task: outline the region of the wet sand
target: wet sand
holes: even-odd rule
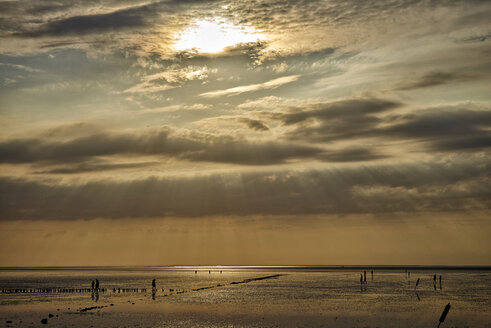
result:
[[[264,306],[260,308],[253,306],[237,306],[233,304],[160,304],[126,303],[102,308],[84,312],[63,308],[58,311],[53,311],[53,307],[41,305],[31,306],[10,306],[2,307],[0,314],[4,323],[11,321],[7,326],[12,327],[33,327],[46,326],[41,323],[42,318],[47,318],[49,326],[54,327],[435,327],[438,322],[439,314],[425,312],[421,313],[398,313],[390,311],[333,311],[315,308]],[[489,327],[491,318],[489,314],[469,319],[464,313],[452,313],[442,327]],[[53,318],[48,318],[49,313],[55,314]]]
[[[330,272],[312,273],[282,272],[280,276],[255,272],[229,272],[208,274],[200,272],[196,277],[193,273],[175,273],[176,280],[183,275],[187,277],[173,283],[174,276],[162,275],[157,281],[159,287],[153,299],[151,288],[138,292],[115,293],[111,290],[100,294],[97,300],[92,300],[90,293],[48,294],[0,295],[0,322],[7,327],[244,327],[436,327],[442,310],[449,301],[453,305],[443,327],[491,327],[491,310],[490,289],[487,283],[490,273],[445,273],[443,290],[433,288],[432,274],[425,272],[414,272],[411,279],[407,279],[403,273],[376,272],[374,281],[368,274],[367,284],[359,286],[359,272]],[[180,281],[180,288],[165,286],[165,278],[174,284]],[[415,291],[414,285],[417,275],[422,281]],[[43,318],[49,319],[47,325],[40,323]],[[126,282],[138,283],[126,277]],[[136,278],[141,273],[132,273]]]

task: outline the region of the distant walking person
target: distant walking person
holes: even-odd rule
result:
[[[155,300],[157,290],[156,285],[156,281],[154,278],[152,281],[152,299]]]
[[[441,291],[442,289],[442,277],[440,274],[439,279],[439,287]]]
[[[433,278],[434,288],[435,292],[437,288],[436,286],[436,282],[437,278],[436,274],[434,274]]]
[[[99,291],[99,281],[100,280],[96,279],[95,286],[95,290]]]
[[[363,282],[363,276],[364,275],[360,274],[360,283],[362,286]]]
[[[367,282],[366,277],[366,271],[364,271],[364,283],[366,283]]]
[[[373,270],[371,270],[371,279],[373,282]]]
[[[93,280],[91,284],[91,289],[94,290],[95,283]]]

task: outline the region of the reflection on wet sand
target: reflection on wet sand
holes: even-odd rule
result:
[[[435,273],[417,272],[418,277],[416,284],[406,285],[409,273],[380,271],[366,273],[377,275],[377,279],[365,279],[365,271],[309,272],[293,272],[289,271],[265,273],[246,271],[218,271],[200,275],[194,270],[187,272],[133,272],[129,273],[100,272],[102,287],[85,289],[84,285],[92,283],[84,273],[71,273],[46,279],[40,289],[27,286],[32,281],[40,282],[32,276],[0,275],[0,281],[5,287],[0,290],[0,319],[12,321],[11,327],[23,327],[20,321],[30,320],[34,323],[46,319],[50,325],[63,326],[69,322],[77,326],[117,326],[116,323],[126,325],[151,319],[142,318],[143,313],[151,312],[158,322],[147,322],[144,326],[157,327],[163,322],[170,326],[190,326],[202,327],[213,325],[218,327],[235,326],[268,326],[295,327],[300,325],[316,327],[335,319],[331,325],[338,327],[387,326],[387,323],[397,323],[399,327],[431,326],[438,318],[444,305],[451,300],[455,308],[442,326],[460,326],[486,322],[490,317],[489,313],[483,313],[476,305],[490,303],[488,291],[475,289],[473,294],[466,293],[466,287],[486,284],[491,274],[459,273],[448,273],[446,293],[435,292]],[[104,313],[104,317],[97,316],[75,317],[68,314]],[[98,305],[87,305],[88,295]],[[183,317],[180,313],[190,313],[192,319]],[[60,308],[55,317],[46,316]],[[44,310],[35,317],[36,307]],[[418,313],[413,317],[405,317],[407,313]],[[356,286],[358,278],[360,282],[360,292]],[[109,318],[115,319],[114,323],[108,322]],[[63,288],[50,286],[67,285]],[[472,315],[479,312],[480,316]]]

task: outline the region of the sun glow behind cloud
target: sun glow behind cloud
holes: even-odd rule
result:
[[[212,18],[214,19],[197,20],[186,29],[176,35],[176,41],[174,45],[175,49],[180,51],[194,49],[200,52],[207,53],[216,53],[221,51],[227,47],[242,43],[253,42],[264,39],[264,36],[257,32],[254,28],[245,26],[238,26],[226,20],[218,18]]]

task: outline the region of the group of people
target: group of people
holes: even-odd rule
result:
[[[99,297],[99,290],[100,292],[99,284],[99,280],[97,279],[93,280],[91,283],[91,287],[92,295],[91,297],[93,301],[94,299],[94,294],[95,296],[95,301],[98,301]],[[157,293],[156,283],[156,279],[153,279],[152,282],[152,298],[155,299],[156,291]],[[116,291],[116,289],[113,290]]]
[[[434,288],[436,291],[437,287],[437,276],[435,273],[433,277]],[[442,277],[440,274],[439,279],[439,288],[441,291],[442,287]]]
[[[360,274],[360,284],[361,292],[368,290],[367,289],[367,272],[368,271],[364,270],[363,274]],[[373,280],[373,270],[371,270],[371,280]]]
[[[99,291],[99,280],[97,279],[96,278],[94,283],[94,281],[92,281],[91,286],[92,291]]]
[[[362,287],[367,284],[367,272],[366,270],[362,273],[364,274],[360,274],[360,284]],[[433,279],[433,284],[435,291],[437,288],[437,276],[438,275],[434,274]],[[442,287],[442,276],[440,275],[438,279],[439,281],[439,288],[441,291]],[[410,272],[407,271],[407,268],[405,271],[406,277],[408,280],[410,276]],[[415,288],[418,286],[420,279],[418,278],[416,283]],[[371,270],[371,280],[373,280],[373,270]]]
[[[360,274],[360,283],[361,285],[366,284],[367,284],[367,274],[366,269],[363,274]],[[373,280],[373,270],[371,270],[371,280]]]
[[[94,281],[92,281],[91,286],[92,293],[91,294],[91,299],[96,302],[98,302],[99,298],[99,280],[97,279],[96,278],[94,283]]]
[[[91,283],[91,290],[94,291],[99,291],[99,280],[97,279],[96,278],[94,282],[94,279]],[[152,290],[156,290],[156,279],[153,279],[152,282]]]

